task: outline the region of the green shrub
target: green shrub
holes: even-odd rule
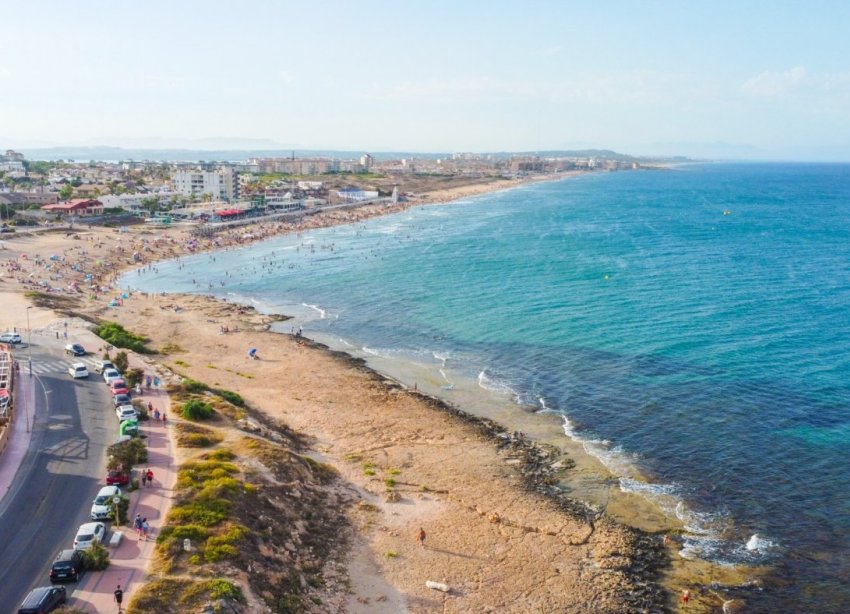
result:
[[[113,359],[113,363],[118,370],[123,373],[128,370],[128,359],[126,351],[119,351]]]
[[[154,353],[145,344],[146,339],[142,337],[129,332],[119,324],[114,322],[106,322],[95,329],[95,333],[110,344],[115,346],[132,350],[138,353],[147,354]]]
[[[83,551],[82,557],[84,569],[89,570],[100,571],[106,569],[109,564],[109,554],[105,547],[98,542],[94,542],[88,550]]]
[[[239,586],[228,580],[218,579],[210,580],[207,586],[211,597],[214,599],[232,599],[240,602],[244,602],[245,598]]]
[[[194,380],[190,378],[185,378],[182,383],[183,388],[186,392],[191,393],[199,394],[209,390],[209,386],[201,382]]]
[[[211,418],[215,413],[211,405],[198,399],[192,399],[183,404],[181,411],[182,416],[186,419],[193,420],[205,420]]]
[[[220,535],[209,537],[204,548],[204,558],[209,562],[216,562],[226,558],[235,558],[238,554],[238,550],[235,545],[246,536],[249,532],[247,528],[241,525],[235,525],[228,528],[227,531]]]
[[[216,392],[223,398],[232,404],[238,407],[244,407],[245,403],[242,397],[238,394],[234,392],[227,390],[220,390]]]
[[[121,467],[128,471],[135,465],[147,462],[148,458],[148,452],[144,440],[134,438],[130,440],[112,445],[107,449],[108,461],[108,469],[115,469]]]
[[[221,500],[198,502],[193,502],[173,507],[169,514],[169,521],[179,524],[195,524],[206,527],[218,525],[228,517],[230,510],[230,502],[226,500],[222,499]]]
[[[128,386],[132,388],[137,384],[139,384],[142,382],[144,375],[143,369],[137,368],[132,368],[134,369],[129,369],[124,372],[124,378]]]
[[[209,447],[222,440],[219,438],[215,438],[211,435],[196,433],[189,433],[182,442],[185,447],[193,447],[200,448]]]

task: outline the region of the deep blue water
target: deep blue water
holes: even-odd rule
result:
[[[783,606],[798,611],[850,611],[850,556],[850,490],[846,477],[850,470],[850,165],[696,165],[668,172],[625,172],[593,175],[532,186],[444,206],[419,208],[354,226],[316,230],[268,241],[245,250],[193,257],[126,280],[135,287],[159,291],[209,291],[257,301],[280,310],[303,303],[324,311],[326,318],[305,323],[305,331],[331,333],[378,354],[432,363],[451,379],[454,372],[512,392],[520,402],[565,414],[568,428],[623,477],[621,488],[643,492],[685,522],[689,535],[683,554],[717,561],[772,564],[780,580],[753,603],[759,607]]]

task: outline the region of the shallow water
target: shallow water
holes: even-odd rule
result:
[[[850,242],[850,167],[841,165],[771,165],[699,165],[672,171],[598,174],[521,188],[448,205],[418,208],[353,226],[314,230],[214,256],[202,255],[158,265],[158,273],[128,274],[125,283],[148,290],[210,292],[297,316],[307,335],[328,335],[379,361],[410,364],[450,400],[459,382],[472,382],[529,406],[566,415],[565,429],[620,477],[620,488],[650,499],[684,524],[688,532],[683,554],[723,563],[772,564],[782,580],[752,602],[755,607],[826,611],[850,610],[850,590],[845,588],[850,537],[846,447],[850,439]]]

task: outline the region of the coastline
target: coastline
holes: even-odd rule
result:
[[[484,186],[477,186],[471,193],[467,191],[459,195],[458,190],[463,191],[463,188],[448,190],[443,193],[430,195],[428,199],[417,202],[412,202],[404,203],[404,207],[396,208],[379,208],[376,210],[369,210],[366,208],[342,215],[330,215],[326,217],[329,218],[322,221],[321,225],[327,225],[345,223],[349,223],[377,215],[394,212],[407,207],[440,202],[447,202],[468,196],[475,195],[497,189],[507,189],[521,185],[527,182],[508,182],[508,185],[500,185],[494,188],[491,183]],[[156,338],[157,334],[164,330],[171,330],[171,336],[176,334],[180,335],[184,335],[186,331],[170,326],[174,323],[175,317],[167,311],[161,310],[154,310],[149,305],[146,316],[142,317],[138,312],[125,325],[132,330],[146,334],[152,338]],[[172,258],[180,255],[177,246],[179,244],[174,237],[176,232],[165,233],[165,241],[161,235],[152,241],[146,241],[141,248],[143,251],[146,263],[152,263],[164,258]],[[447,412],[454,415],[462,422],[468,422],[472,419],[464,412],[457,414],[458,410],[441,401],[437,401],[432,398],[421,394],[413,395],[408,391],[405,392],[394,385],[390,384],[385,395],[389,395],[398,396],[402,395],[406,397],[411,396],[418,398],[417,402],[435,409],[435,404],[444,406],[436,408],[442,412]],[[336,432],[332,437],[326,433],[310,433],[311,424],[306,423],[301,425],[307,432],[317,438],[322,444],[318,449],[324,454],[328,454],[334,446],[341,445],[338,440],[345,440],[345,433]],[[97,314],[101,316],[105,315],[110,318],[114,315],[119,316],[115,319],[123,323],[126,321],[125,315],[132,310],[121,308],[115,310],[114,314],[106,313],[109,310],[103,307],[94,306],[94,308],[88,308],[88,312]],[[240,236],[235,234],[230,237],[233,241],[229,245],[224,241],[211,240],[208,245],[202,245],[201,249],[220,249],[236,245],[242,245],[243,241],[238,238]],[[286,228],[287,225],[280,225],[284,228],[271,228],[269,233],[256,233],[254,239],[265,238],[278,233],[274,231],[284,232],[293,230],[297,228]],[[123,270],[132,268],[133,264],[128,258],[128,254],[126,249],[122,249],[115,256],[124,262]],[[283,341],[279,340],[275,341],[269,340],[269,347],[279,347],[282,352],[286,344],[285,335],[276,335],[274,336],[283,337]],[[284,416],[287,422],[298,428],[299,420],[298,416],[284,412]],[[314,386],[311,387],[311,393],[318,397],[322,396],[322,392],[323,385],[319,382],[314,382]],[[343,470],[342,472],[347,478],[353,482],[357,482],[357,478],[362,476],[356,475],[356,468],[353,472],[350,467],[348,471]],[[311,349],[328,354],[332,357],[337,356],[337,352],[316,345]],[[179,300],[179,302],[187,301],[192,302],[193,297],[180,297],[169,296],[164,301],[174,302]],[[377,378],[385,381],[387,378],[381,375],[375,375],[375,371],[367,370],[367,379],[374,380]],[[240,382],[238,378],[230,384],[235,389],[239,390],[245,386],[245,382]],[[194,351],[190,354],[192,362],[203,362],[203,355],[198,355],[199,361],[195,357],[198,353]],[[502,430],[498,427],[494,426],[484,428],[489,428],[493,431],[485,439],[489,438],[491,446],[494,432]],[[204,331],[204,335],[218,335],[213,324],[206,328],[213,329]],[[150,235],[154,233],[144,232],[140,233],[131,233],[132,238],[139,239],[146,235]],[[109,232],[101,232],[98,236],[101,243],[109,238]],[[116,272],[114,269],[105,273],[105,277],[109,279],[114,279]],[[98,293],[94,302],[103,302],[103,293]],[[265,409],[262,399],[256,399],[256,406]],[[300,346],[294,349],[301,355],[305,354],[305,349]],[[647,551],[651,559],[656,553],[653,548],[649,548]],[[244,392],[247,398],[256,393],[246,389]],[[584,511],[573,510],[573,514],[587,514],[586,507]],[[394,526],[395,519],[389,517],[387,520],[389,525]],[[540,473],[541,479],[548,477],[548,473],[544,471]],[[346,360],[358,363],[359,359],[348,357]],[[195,324],[192,328],[196,333],[200,329],[199,325]],[[234,356],[241,356],[240,349],[235,349]],[[661,563],[656,560],[651,567],[657,568]],[[355,365],[357,370],[362,373],[363,365]],[[136,302],[135,298],[127,302],[127,307]],[[237,338],[226,334],[225,339],[229,340]],[[660,543],[660,537],[655,537],[653,543]],[[188,306],[185,309],[187,314],[193,311]],[[668,597],[667,607],[672,604],[672,600]],[[150,297],[144,299],[145,301],[157,299]],[[499,459],[495,457],[496,465],[500,464]],[[70,245],[74,247],[74,241],[70,239]],[[374,555],[378,550],[372,549],[372,554]],[[340,455],[337,453],[337,462],[339,462]],[[311,222],[310,227],[313,227],[312,222],[317,220],[314,218]],[[537,505],[530,502],[531,508]],[[490,421],[480,423],[484,426]],[[563,447],[563,441],[561,441],[559,447]],[[550,445],[549,442],[542,442],[546,445]],[[622,611],[615,608],[611,611]],[[326,442],[322,436],[328,437]],[[364,488],[368,491],[368,483]],[[83,234],[87,234],[90,232],[86,230]],[[331,427],[326,425],[326,427],[329,431]],[[511,466],[511,471],[517,467]],[[96,244],[93,237],[91,242]],[[554,179],[561,179],[560,175]],[[560,462],[556,459],[553,463]],[[203,372],[203,368],[197,367]],[[488,462],[494,462],[493,458]],[[480,420],[480,418],[476,418],[473,420]],[[532,429],[525,431],[529,433]],[[187,369],[180,369],[181,372]],[[505,478],[510,481],[510,477]],[[547,487],[551,485],[543,484]],[[643,568],[648,568],[645,564]],[[403,580],[399,579],[397,581],[401,582]],[[265,344],[266,336],[263,342]],[[517,416],[519,419],[523,416]],[[516,463],[518,466],[522,463]],[[379,544],[382,541],[377,540]],[[197,308],[196,304],[193,309]],[[575,517],[572,521],[576,521]]]

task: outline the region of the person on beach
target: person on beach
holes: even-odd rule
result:
[[[417,538],[420,549],[425,547],[426,533],[424,530],[424,528],[420,527],[420,530]]]
[[[114,596],[114,600],[118,606],[118,612],[120,613],[122,612],[123,592],[120,583],[115,590],[113,594]]]
[[[683,605],[687,605],[689,601],[690,594],[688,589],[686,589],[682,591],[681,602],[682,600]]]

